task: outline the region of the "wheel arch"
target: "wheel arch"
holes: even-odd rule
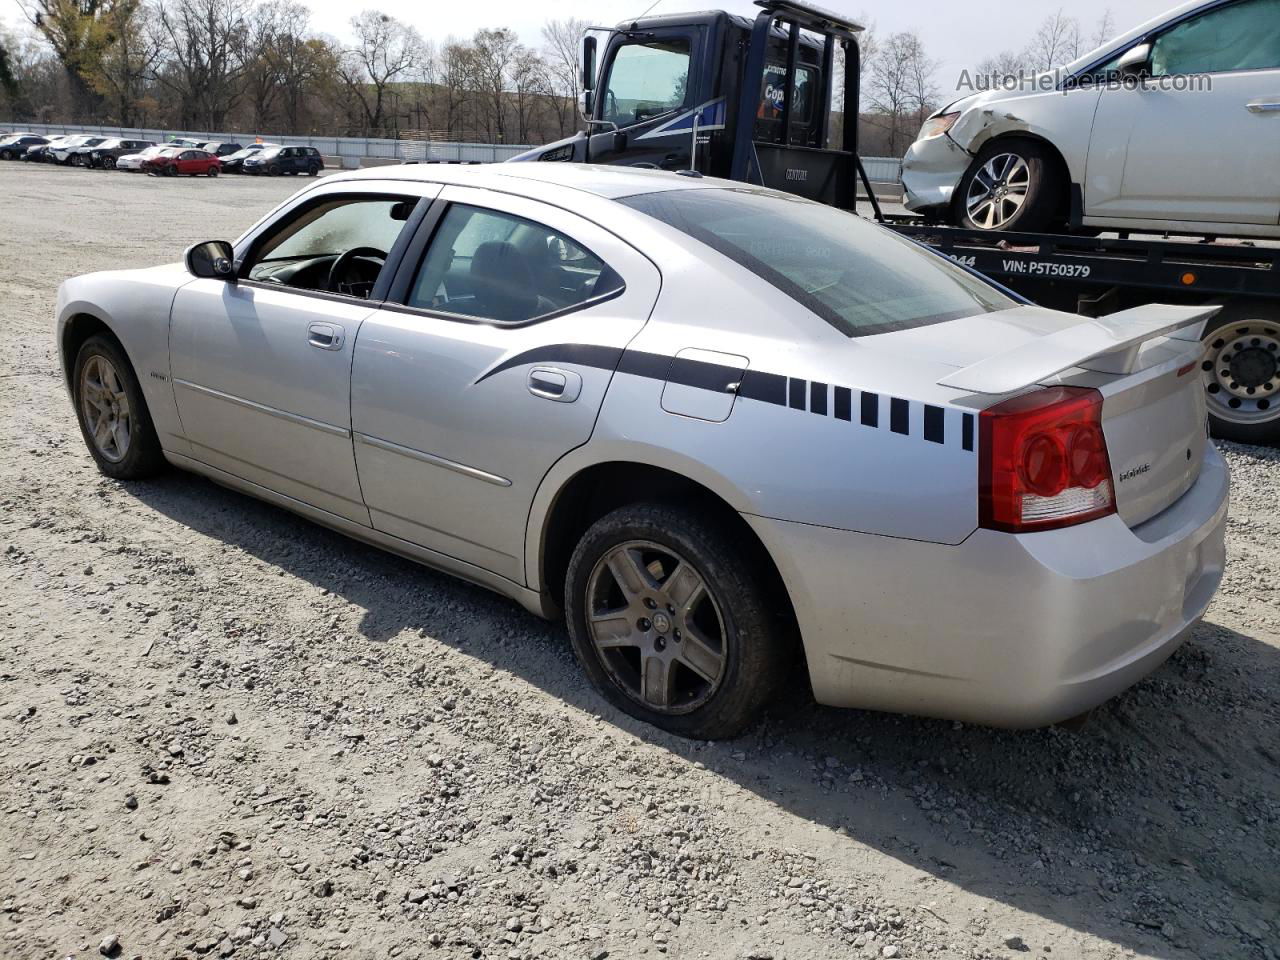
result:
[[[610,511],[630,503],[653,501],[696,505],[734,537],[763,576],[779,609],[793,628],[796,622],[790,595],[779,567],[762,541],[725,496],[705,484],[676,471],[640,460],[611,459],[572,467],[553,479],[555,468],[541,486],[531,511],[526,548],[526,564],[528,584],[559,609],[562,605],[565,579],[572,551],[590,525]]]
[[[116,332],[101,316],[86,309],[81,308],[68,316],[60,332],[59,345],[65,381],[70,385],[76,357],[80,349],[89,338],[98,334],[105,334],[111,337],[121,348],[127,359],[130,353]]]

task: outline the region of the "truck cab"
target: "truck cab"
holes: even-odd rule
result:
[[[838,74],[857,79],[857,25],[805,5],[784,0],[764,0],[755,20],[721,11],[641,18],[609,28],[602,44],[590,33],[583,42],[582,110],[589,130],[518,156],[519,161],[563,161],[629,165],[757,182],[842,207],[852,206],[856,157],[856,124],[843,125],[844,110],[857,105],[856,82],[838,82]]]

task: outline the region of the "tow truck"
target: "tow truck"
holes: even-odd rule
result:
[[[518,161],[623,164],[733,180],[777,189],[857,213],[860,183],[875,220],[1038,304],[1095,317],[1149,302],[1222,305],[1205,336],[1206,351],[1201,375],[1209,396],[1210,427],[1215,436],[1244,442],[1280,444],[1280,247],[1226,238],[1092,236],[1077,232],[1035,234],[967,230],[883,211],[857,151],[861,27],[849,19],[798,0],[755,0],[760,12],[752,19],[722,11],[647,16],[610,27],[592,27],[583,39],[580,107],[588,129],[514,158]]]

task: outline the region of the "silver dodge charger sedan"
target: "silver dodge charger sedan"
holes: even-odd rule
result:
[[[792,665],[803,661],[818,701],[1020,728],[1075,717],[1134,683],[1170,655],[1204,611],[1222,578],[1228,472],[1206,435],[1198,334],[1213,309],[1151,305],[1092,320],[1035,307],[940,256],[852,214],[740,183],[629,168],[546,163],[480,166],[411,165],[330,176],[301,190],[235,241],[195,244],[183,264],[93,274],[65,281],[57,301],[57,337],[71,398],[90,452],[105,475],[132,481],[174,464],[510,597],[544,617],[565,616],[573,648],[592,683],[619,709],[677,734],[708,739],[739,734],[767,704]]]

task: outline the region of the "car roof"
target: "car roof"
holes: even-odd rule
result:
[[[686,176],[669,172],[614,165],[529,161],[480,164],[413,163],[396,166],[382,166],[331,175],[325,179],[328,184],[348,180],[356,182],[363,180],[399,180],[463,185],[519,193],[521,180],[529,184],[552,184],[589,193],[607,199],[615,199],[638,194],[719,186],[742,186],[738,183],[710,178]]]

